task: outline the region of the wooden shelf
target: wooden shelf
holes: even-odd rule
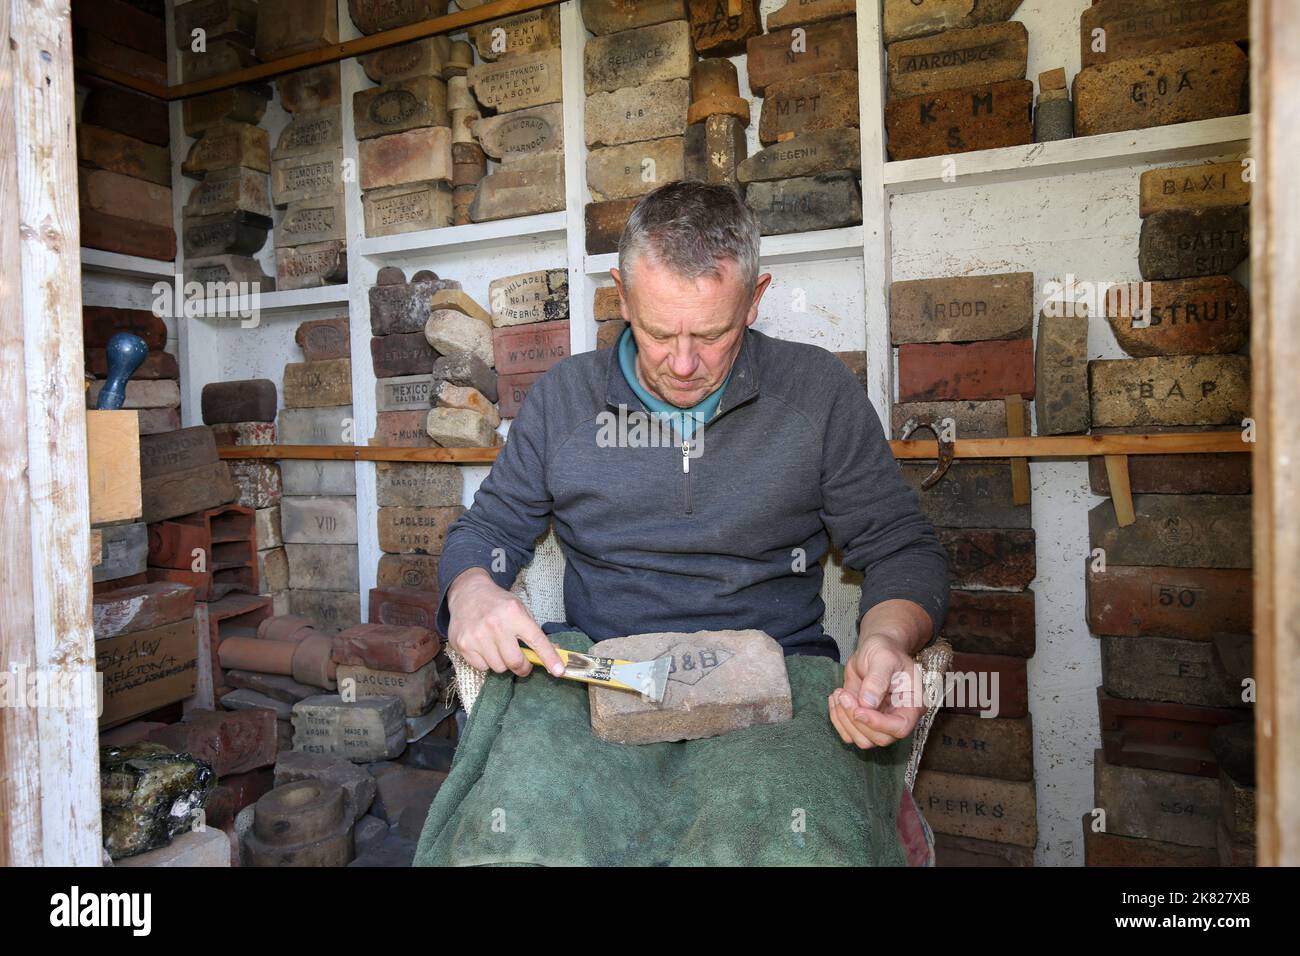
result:
[[[1150,163],[1194,162],[1249,145],[1251,122],[1249,113],[1140,130],[1110,133],[1051,142],[884,163],[883,180],[887,194],[911,193],[1002,182],[1015,182]],[[945,164],[950,159],[955,165],[955,178],[950,182],[944,180]]]
[[[80,251],[81,266],[83,273],[97,273],[129,278],[155,280],[159,278],[171,279],[175,274],[175,263],[171,261],[156,260],[83,247]]]
[[[1016,457],[1073,459],[1111,455],[1195,454],[1252,453],[1255,444],[1243,441],[1238,431],[1115,435],[1043,436],[960,440],[954,443],[954,457],[971,459]],[[397,448],[366,446],[308,445],[220,446],[218,453],[222,459],[273,459],[432,462],[447,462],[461,464],[492,464],[501,448]],[[896,459],[934,459],[937,455],[937,443],[932,440],[894,440],[889,443]]]
[[[437,252],[460,253],[469,250],[479,253],[490,249],[562,239],[566,236],[568,225],[567,212],[550,213],[387,236],[361,239],[357,244],[359,254],[373,258],[399,258]]]
[[[860,259],[863,253],[864,234],[861,225],[845,228],[762,237],[760,249],[760,263],[765,266],[787,263],[801,263],[848,259]],[[617,267],[617,252],[584,257],[584,270],[589,277],[606,277],[610,269]]]

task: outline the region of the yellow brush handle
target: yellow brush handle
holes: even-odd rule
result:
[[[585,663],[593,661],[606,662],[612,665],[626,664],[633,663],[628,661],[598,658],[576,652],[572,652],[562,648],[555,648],[557,653],[566,666],[566,672],[560,676],[567,679],[604,686],[612,686],[626,689],[635,690],[620,681],[610,678],[598,678],[582,672],[571,672],[568,668],[571,656],[579,658]],[[546,665],[535,651],[525,645],[521,645],[525,658],[535,665],[542,666],[545,670]]]

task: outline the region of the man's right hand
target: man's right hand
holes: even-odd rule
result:
[[[449,643],[473,668],[503,673],[508,670],[520,676],[530,674],[532,667],[519,645],[520,640],[536,652],[553,675],[561,676],[564,665],[554,647],[519,598],[513,593],[498,586],[482,568],[471,568],[459,574],[448,589]]]

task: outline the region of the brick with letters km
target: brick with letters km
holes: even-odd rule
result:
[[[1008,80],[1000,82],[895,100],[886,105],[887,148],[890,159],[901,160],[1028,144],[1033,138],[1032,110],[1034,85],[1029,80]]]

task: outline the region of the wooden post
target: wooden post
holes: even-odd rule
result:
[[[0,437],[0,548],[5,566],[0,603],[0,665],[10,676],[94,676],[94,657],[90,610],[91,579],[74,101],[69,0],[0,0],[0,392],[9,410]],[[100,865],[101,849],[96,715],[93,708],[31,705],[24,680],[7,688],[12,697],[0,710],[0,865]]]
[[[1300,632],[1296,628],[1300,609],[1300,435],[1300,382],[1294,372],[1300,362],[1300,277],[1294,267],[1300,252],[1300,185],[1291,173],[1300,144],[1300,104],[1293,94],[1300,77],[1300,10],[1290,0],[1258,0],[1251,4],[1253,137],[1251,154],[1257,173],[1251,215],[1253,417],[1256,421],[1257,446],[1254,461],[1254,518],[1256,721],[1258,805],[1257,863],[1270,866],[1300,865]]]

